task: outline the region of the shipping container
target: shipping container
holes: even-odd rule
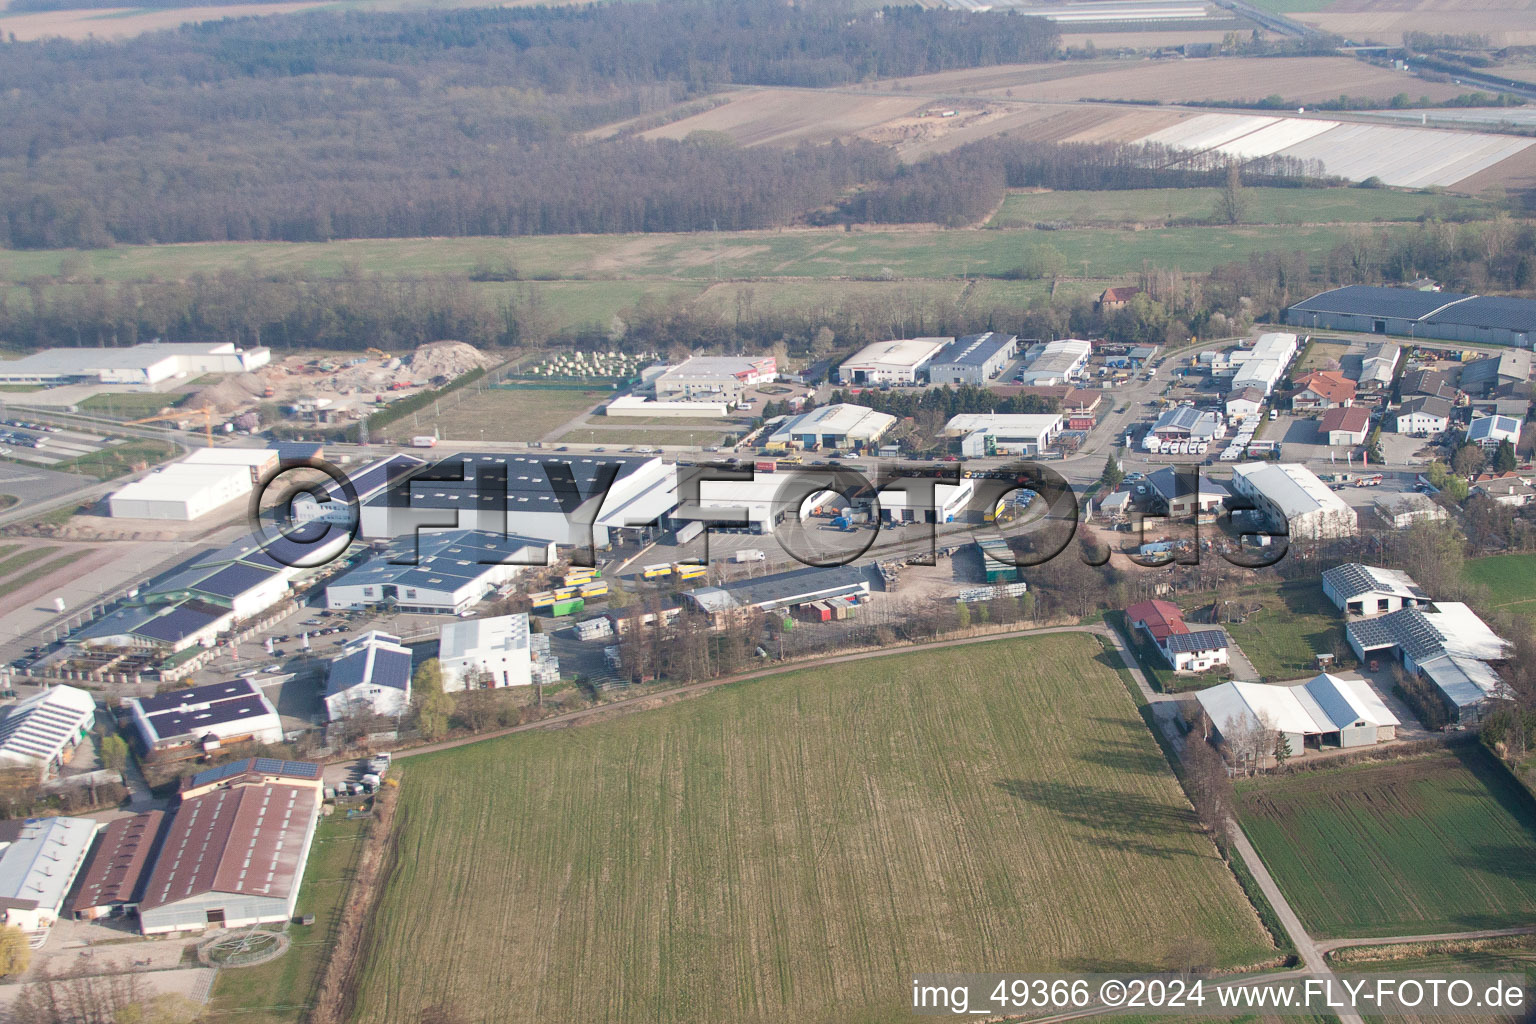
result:
[[[672,565],[669,563],[663,563],[643,567],[642,575],[643,579],[658,579],[672,574]]]
[[[531,606],[535,608],[547,606],[553,604],[556,600],[556,595],[552,592],[540,592],[529,595]]]
[[[778,464],[776,460],[758,460],[754,462],[754,471],[764,473],[771,473],[776,471]]]
[[[584,600],[578,596],[570,599],[559,601],[552,605],[550,612],[551,616],[560,617],[581,613],[585,606]]]
[[[675,539],[678,544],[685,544],[699,536],[703,532],[704,526],[703,521],[691,521],[675,529]]]
[[[609,582],[602,580],[594,580],[581,585],[579,589],[579,596],[585,599],[606,596],[609,592]]]
[[[692,580],[702,578],[707,575],[707,567],[701,564],[677,563],[674,567],[677,576],[683,580]]]

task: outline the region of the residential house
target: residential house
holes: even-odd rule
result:
[[[1351,405],[1355,396],[1355,384],[1338,371],[1315,371],[1304,376],[1297,381],[1297,389],[1291,396],[1292,408],[1298,411],[1316,411]]]

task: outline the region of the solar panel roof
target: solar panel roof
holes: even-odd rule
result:
[[[190,602],[175,607],[171,612],[151,619],[133,630],[135,635],[168,642],[176,642],[194,634],[226,614],[225,609],[208,609]]]
[[[1230,645],[1225,631],[1219,630],[1205,630],[1181,634],[1177,633],[1170,634],[1164,641],[1166,649],[1172,653],[1193,652],[1226,648]]]
[[[240,720],[260,717],[269,713],[270,704],[258,694],[219,702],[186,711],[176,710],[148,716],[148,721],[155,735],[161,740],[196,732],[200,729]]]
[[[236,679],[222,682],[202,685],[139,698],[137,702],[144,712],[150,714],[188,704],[197,704],[246,696],[256,693],[254,684],[245,679]]]
[[[1473,297],[1463,293],[1428,292],[1405,288],[1352,285],[1319,293],[1290,308],[1301,311],[1389,317],[1415,320],[1426,316],[1447,305]]]
[[[241,563],[235,563],[217,571],[195,585],[194,589],[219,597],[234,598],[273,578],[274,572],[266,567]]]
[[[1536,330],[1536,301],[1509,297],[1477,296],[1438,311],[1424,318],[1426,323],[1439,323],[1527,332]]]

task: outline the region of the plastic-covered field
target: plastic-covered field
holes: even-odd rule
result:
[[[1403,187],[1449,186],[1482,171],[1536,144],[1536,140],[1503,135],[1309,119],[1223,114],[1202,115],[1147,135],[1140,140],[1195,152],[1215,151],[1245,160],[1276,154],[1320,162],[1327,173],[1357,181],[1375,177],[1388,185]]]
[[[1147,136],[1139,141],[1199,152],[1225,145],[1237,139],[1278,122],[1279,118],[1268,116],[1217,114],[1208,114],[1198,116]]]
[[[1339,123],[1334,121],[1288,118],[1279,120],[1217,147],[1218,152],[1243,159],[1267,156],[1284,150],[1337,127]]]

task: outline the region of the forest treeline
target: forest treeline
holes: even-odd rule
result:
[[[158,242],[732,229],[773,226],[835,201],[856,182],[887,180],[897,167],[887,151],[865,144],[744,152],[719,139],[587,141],[581,132],[737,84],[813,87],[1051,57],[1060,34],[1044,19],[914,8],[855,13],[838,1],[790,6],[768,0],[681,0],[575,6],[379,13],[319,12],[289,17],[229,19],[126,40],[0,44],[0,247],[61,247]]]
[[[25,288],[0,293],[0,345],[21,350],[48,345],[125,345],[158,337],[173,341],[217,338],[278,348],[402,348],[441,338],[458,338],[484,347],[545,344],[641,351],[766,349],[778,344],[822,357],[889,337],[946,336],[1001,329],[1029,338],[1105,336],[1126,341],[1165,342],[1235,333],[1324,288],[1359,283],[1396,283],[1430,275],[1452,290],[1492,293],[1536,289],[1536,226],[1503,216],[1462,224],[1431,221],[1405,231],[1361,230],[1322,256],[1280,248],[1200,274],[1147,272],[1142,283],[1146,293],[1127,307],[1104,316],[1087,300],[1030,306],[920,298],[907,302],[857,295],[785,310],[755,303],[752,286],[742,286],[733,309],[645,298],[614,320],[558,332],[535,283],[510,284],[494,300],[463,275],[430,275],[403,279],[349,272],[337,278],[303,279],[243,269],[193,275],[185,281],[30,280]]]

